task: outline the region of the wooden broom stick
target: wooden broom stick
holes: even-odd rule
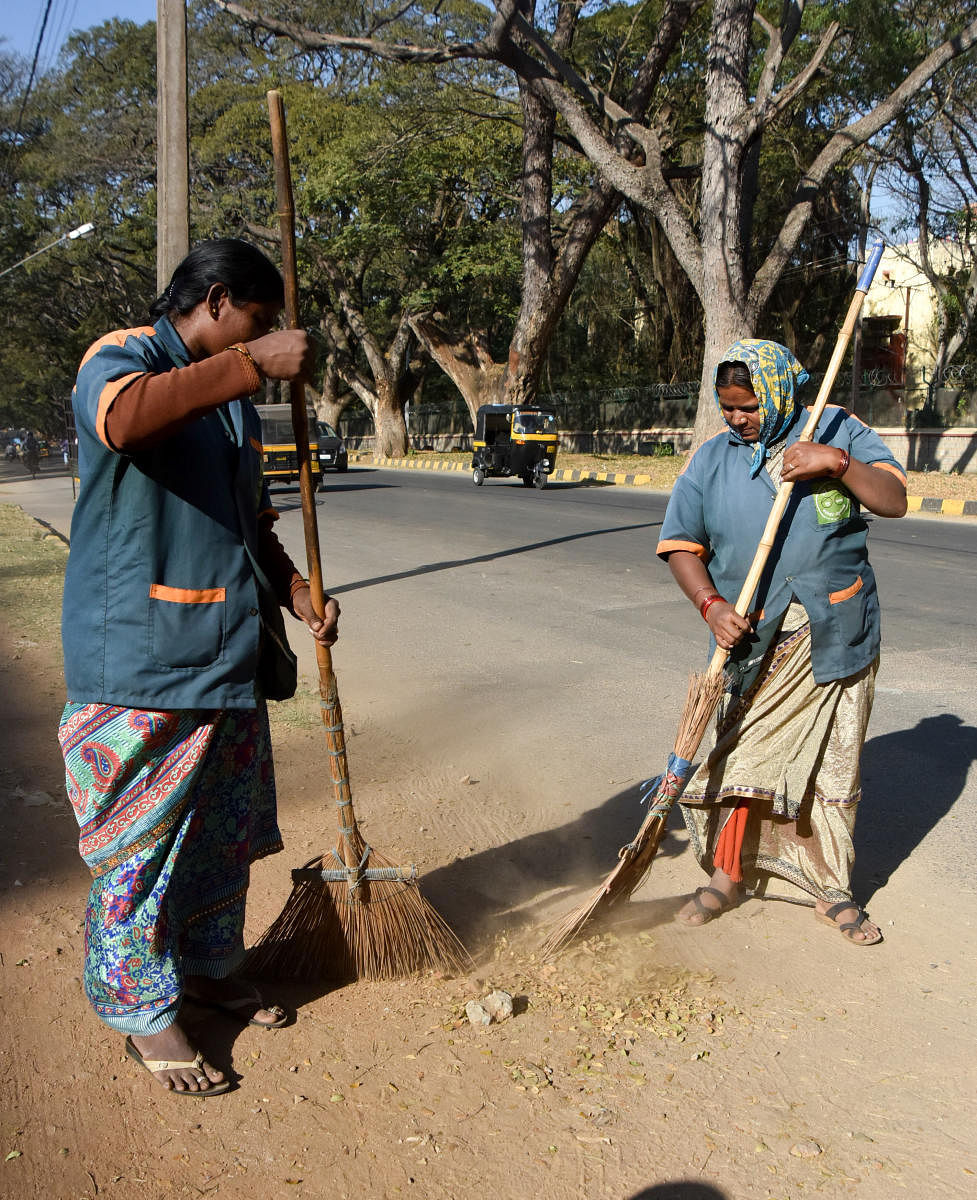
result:
[[[316,641],[315,646],[324,724],[326,729],[330,770],[339,809],[339,820],[345,866],[349,870],[356,870],[363,850],[353,811],[341,708],[330,648]],[[286,321],[291,329],[300,329],[295,234],[295,215],[283,100],[280,91],[272,90],[267,95],[271,130],[278,215],[280,223]],[[297,380],[289,383],[291,418],[296,442],[305,544],[313,609],[321,619],[326,614],[311,459],[310,436],[304,382]]]

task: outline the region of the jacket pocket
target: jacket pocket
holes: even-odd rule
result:
[[[839,645],[854,647],[860,645],[872,636],[873,624],[868,599],[870,591],[864,587],[863,577],[859,575],[851,584],[828,593],[827,599],[830,606],[831,620],[838,631]]]
[[[149,593],[149,630],[151,655],[161,665],[171,667],[201,667],[219,660],[223,651],[225,630],[226,598],[225,588],[189,589],[152,584]]]
[[[862,577],[858,576],[853,584],[843,589],[829,593],[828,598],[829,604],[834,605],[841,603],[849,599],[858,593],[862,589],[863,583]]]

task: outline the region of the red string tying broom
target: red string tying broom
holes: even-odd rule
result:
[[[348,773],[342,712],[329,648],[316,643],[322,713],[331,775],[338,809],[339,837],[336,848],[292,871],[293,890],[281,914],[250,951],[248,963],[253,972],[301,980],[332,978],[394,978],[427,968],[456,971],[472,965],[467,952],[447,924],[419,892],[415,866],[403,867],[392,864],[364,841],[355,819]],[[283,104],[280,92],[268,92],[281,235],[286,317],[290,328],[299,328],[293,201]],[[303,383],[290,383],[291,414],[298,456],[304,529],[311,591],[315,611],[322,618],[325,608],[311,466],[308,421]]]
[[[673,748],[664,773],[658,778],[648,798],[649,810],[634,839],[619,850],[617,864],[595,892],[554,926],[542,944],[542,955],[551,956],[574,939],[589,921],[629,898],[648,873],[665,830],[668,815],[690,776],[692,763],[725,689],[724,670],[729,651],[717,647],[706,672],[691,675],[685,705]],[[838,373],[863,302],[884,250],[881,238],[872,244],[810,417],[799,441],[812,440]],[[795,483],[781,483],[748,575],[734,608],[741,617],[748,613]]]

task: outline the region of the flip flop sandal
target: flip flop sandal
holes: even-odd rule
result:
[[[215,1010],[227,1012],[245,1021],[249,1025],[269,1030],[280,1028],[288,1022],[288,1015],[284,1009],[277,1005],[265,1005],[259,994],[224,1000],[204,998],[187,991],[186,998],[199,1006]],[[261,1021],[248,1017],[241,1017],[240,1010],[254,1006],[272,1014],[277,1018],[273,1022]]]
[[[197,1072],[198,1084],[208,1080],[209,1086],[195,1091],[184,1088],[172,1088],[164,1089],[175,1095],[202,1098],[206,1098],[227,1092],[231,1087],[230,1081],[210,1082],[203,1072],[203,1055],[200,1051],[192,1061],[156,1060],[143,1058],[132,1042],[130,1036],[125,1039],[126,1054],[152,1074],[159,1071],[191,1069]]]
[[[876,936],[867,936],[863,939],[855,938],[851,935],[859,930],[868,917],[868,913],[860,906],[851,901],[842,901],[832,906],[823,913],[817,913],[818,918],[841,932],[847,942],[857,947],[864,947],[877,944],[884,939],[880,930]],[[838,924],[836,918],[847,909],[856,909],[857,915],[855,920]]]
[[[719,890],[710,886],[704,886],[696,889],[691,899],[696,911],[703,916],[702,922],[694,923],[681,918],[676,914],[677,923],[688,928],[700,928],[725,912],[738,906],[739,900],[728,896]],[[720,907],[716,909],[709,908],[703,904],[700,898],[702,893],[708,893],[720,900]]]

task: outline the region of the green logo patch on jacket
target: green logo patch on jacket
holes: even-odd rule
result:
[[[846,491],[839,489],[826,480],[813,480],[811,486],[819,525],[835,524],[851,517],[852,509],[851,495]]]

